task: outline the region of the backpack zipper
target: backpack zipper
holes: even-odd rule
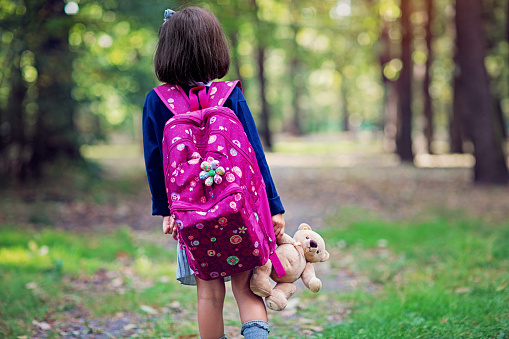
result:
[[[167,152],[164,152],[168,154],[172,151],[173,148],[177,146],[184,141],[191,141],[192,143],[193,139],[191,138],[182,138],[175,142],[170,145]],[[164,174],[165,179],[170,170],[170,159],[168,156],[168,158],[166,161],[166,167],[164,173]]]
[[[223,136],[228,143],[232,146],[238,151],[239,151],[248,163],[249,165],[254,166],[248,154],[242,149],[236,145],[231,141],[229,136],[225,133],[219,130],[215,130],[210,132],[211,136],[213,134],[219,134]]]

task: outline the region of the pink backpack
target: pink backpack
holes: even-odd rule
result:
[[[253,149],[238,118],[232,110],[222,106],[236,86],[242,87],[238,81],[212,83],[207,94],[204,86],[191,89],[189,98],[179,86],[166,84],[153,89],[174,115],[165,125],[162,144],[165,181],[170,210],[177,226],[179,243],[186,251],[190,266],[196,276],[204,280],[209,280],[233,275],[263,265],[270,258],[279,276],[286,274],[275,252],[276,242],[265,187]]]

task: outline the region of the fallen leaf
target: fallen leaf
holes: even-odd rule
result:
[[[299,323],[304,324],[311,324],[315,322],[315,320],[305,318],[301,318],[299,321]]]
[[[33,252],[36,252],[38,248],[38,247],[37,243],[33,240],[30,240],[28,244],[29,249]]]
[[[39,254],[40,256],[44,256],[48,254],[49,252],[49,247],[47,246],[42,246],[39,250]]]
[[[158,314],[157,310],[156,310],[150,306],[146,305],[141,305],[140,308],[142,311],[148,314],[156,315]]]
[[[25,287],[27,289],[36,289],[38,287],[36,282],[30,282],[26,284]]]
[[[126,331],[129,331],[137,328],[138,326],[135,324],[132,323],[128,324],[124,326],[123,325],[123,329]]]
[[[171,308],[176,309],[181,307],[181,305],[179,301],[174,301],[168,306]]]
[[[455,293],[461,294],[466,293],[470,293],[471,291],[471,289],[467,287],[460,287],[455,290]]]
[[[51,325],[49,323],[45,322],[39,322],[35,320],[33,320],[32,324],[36,326],[40,329],[44,331],[50,330],[51,329]]]
[[[170,278],[167,276],[162,276],[159,278],[159,282],[163,283],[167,283],[170,282]]]
[[[509,280],[508,280],[504,282],[499,286],[498,286],[496,290],[497,292],[500,291],[504,290],[508,285],[509,284]]]
[[[295,308],[293,309],[289,309],[291,310],[286,309],[280,312],[280,313],[282,316],[287,318],[292,316],[296,314],[297,310]]]
[[[317,326],[306,326],[305,328],[309,330],[316,331],[314,332],[319,332],[323,331],[323,327]]]
[[[120,250],[116,252],[115,255],[116,260],[121,261],[125,261],[129,259],[130,258],[130,254],[126,251],[122,250]]]
[[[123,285],[123,281],[122,277],[118,277],[114,279],[110,282],[110,286],[113,288],[117,288]]]

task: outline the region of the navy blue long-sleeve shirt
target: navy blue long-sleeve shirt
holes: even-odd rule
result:
[[[166,193],[162,157],[162,140],[165,123],[174,115],[165,105],[153,89],[148,94],[145,101],[143,111],[143,144],[146,170],[149,184],[152,195],[152,215],[158,215],[167,216],[171,214],[168,205],[168,201]],[[238,117],[243,126],[249,141],[254,149],[260,170],[265,183],[271,214],[274,215],[285,212],[280,197],[279,197],[269,169],[255,123],[246,101],[240,89],[236,86],[223,106],[232,109]],[[184,88],[187,94],[190,88]]]

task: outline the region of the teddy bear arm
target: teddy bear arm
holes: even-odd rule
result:
[[[295,242],[293,238],[287,234],[285,232],[281,238],[277,240],[277,245],[289,244],[293,244]]]
[[[321,289],[322,285],[321,281],[316,276],[314,268],[312,264],[308,262],[301,276],[303,282],[305,286],[313,292],[316,293]]]

